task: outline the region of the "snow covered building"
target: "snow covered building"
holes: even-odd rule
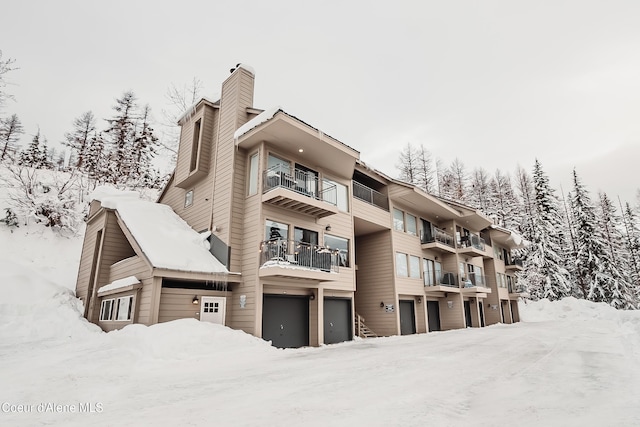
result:
[[[150,324],[188,317],[225,324],[271,341],[278,347],[294,347],[341,342],[359,336],[407,334],[517,321],[517,296],[510,250],[521,244],[510,231],[494,227],[490,219],[471,208],[436,197],[372,169],[359,160],[359,152],[277,107],[264,111],[253,107],[254,71],[240,64],[223,83],[220,100],[202,99],[180,119],[181,133],[176,170],[156,203],[136,201],[125,195],[97,194],[91,205],[75,293],[85,301],[85,317],[108,331],[132,323]]]

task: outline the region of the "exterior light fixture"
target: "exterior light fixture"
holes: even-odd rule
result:
[[[193,297],[192,302],[195,305],[199,304],[199,298],[197,295]]]
[[[309,296],[309,300],[315,300],[315,294],[312,292]]]
[[[384,302],[381,302],[380,305],[381,308],[384,308],[385,306]]]
[[[419,305],[422,301],[420,297],[417,298],[417,302]]]
[[[304,151],[301,147],[298,151],[299,153],[303,153]]]
[[[325,226],[325,230],[327,231],[331,231],[331,225],[329,224]]]

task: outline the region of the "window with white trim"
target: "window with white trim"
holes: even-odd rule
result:
[[[394,229],[400,231],[404,231],[404,212],[398,209],[394,208],[393,209],[393,221]]]
[[[407,233],[412,235],[417,236],[417,221],[416,217],[412,215],[407,213],[406,216],[406,231]]]
[[[324,246],[332,250],[338,250],[338,261],[340,267],[349,267],[349,240],[344,238],[325,234],[324,237]]]
[[[112,320],[113,311],[114,299],[106,299],[108,300],[103,300],[101,304],[100,319],[101,321],[105,321]]]
[[[131,320],[132,311],[133,305],[133,296],[127,296],[118,298],[117,302],[117,306],[115,320],[120,321],[126,321]]]
[[[396,275],[399,277],[407,277],[409,276],[408,271],[407,258],[407,254],[406,254],[398,252],[396,254]]]
[[[410,277],[420,279],[421,276],[420,271],[420,258],[416,256],[410,255],[409,258],[409,269]]]

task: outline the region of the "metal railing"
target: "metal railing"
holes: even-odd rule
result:
[[[459,287],[456,274],[449,272],[436,272],[435,277],[431,277],[425,274],[424,281],[424,286],[447,286],[457,288]]]
[[[335,185],[331,185],[325,184],[321,189],[319,185],[320,180],[314,173],[298,169],[293,169],[293,174],[291,174],[291,168],[282,164],[278,164],[268,169],[263,172],[263,194],[275,188],[285,188],[311,198],[324,201],[333,205],[337,205],[337,190]]]
[[[474,287],[486,287],[487,282],[485,276],[478,273],[468,273],[468,275],[463,278],[463,283],[465,288]]]
[[[261,267],[273,265],[288,266],[330,272],[339,272],[339,251],[317,245],[289,240],[276,239],[262,242],[260,253],[260,263]]]
[[[432,227],[430,234],[424,229],[421,238],[421,243],[424,244],[429,243],[438,242],[451,247],[455,249],[455,241],[453,235],[443,230],[436,227]]]
[[[508,292],[511,293],[523,293],[527,290],[526,289],[524,285],[513,284],[509,284],[508,287]]]
[[[511,258],[513,259],[507,260],[506,265],[507,266],[517,266],[522,268],[523,266],[523,260],[519,258]]]
[[[389,211],[389,205],[387,196],[360,183],[353,181],[353,197],[380,208]]]
[[[476,234],[469,234],[471,235],[462,236],[460,239],[460,246],[464,248],[471,247],[481,251],[485,251],[485,240],[481,237]]]

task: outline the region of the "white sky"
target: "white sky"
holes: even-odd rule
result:
[[[204,84],[203,96],[216,96],[231,67],[242,61],[256,69],[255,107],[264,109],[277,105],[360,151],[362,160],[395,177],[398,152],[408,142],[424,146],[447,164],[458,156],[470,169],[479,166],[513,172],[517,163],[531,171],[534,159],[539,158],[555,186],[570,189],[571,170],[574,166],[592,191],[603,190],[633,202],[640,184],[635,176],[640,157],[640,1],[386,1],[316,2],[314,6],[293,1],[112,1],[107,4],[67,1],[6,2],[2,7],[3,22],[0,26],[0,49],[21,68],[9,75],[16,101],[8,105],[4,113],[18,113],[28,134],[35,134],[38,124],[50,143],[60,142],[74,119],[90,108],[99,119],[110,117],[114,100],[126,90],[132,89],[142,103],[150,103],[157,117],[166,106],[165,93],[171,83],[181,86],[198,77]]]

